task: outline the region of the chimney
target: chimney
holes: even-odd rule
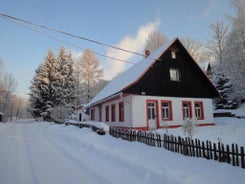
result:
[[[150,50],[145,50],[145,57],[146,59],[149,55],[150,57]]]

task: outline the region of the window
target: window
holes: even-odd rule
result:
[[[119,104],[119,121],[122,122],[124,121],[124,104],[125,103],[121,102]]]
[[[169,70],[170,74],[170,80],[173,81],[180,81],[180,71],[178,69],[174,69],[172,68]]]
[[[156,117],[156,112],[155,114],[156,110],[156,103],[154,102],[148,102],[148,109],[147,107],[148,111],[148,119],[150,120],[151,119],[155,119]]]
[[[204,119],[204,115],[203,102],[196,102],[194,103],[195,107],[195,115],[198,120]]]
[[[176,59],[176,52],[175,51],[171,51],[171,53],[172,59]]]
[[[115,104],[112,104],[111,107],[111,121],[114,122],[116,121],[115,114],[116,116],[115,111]]]
[[[95,121],[95,109],[91,109],[90,114],[91,112],[91,121]]]
[[[183,121],[184,120],[188,118],[192,118],[191,103],[191,101],[183,101],[182,104],[183,117]]]
[[[107,105],[106,108],[105,121],[108,122],[109,122],[109,105]]]
[[[172,105],[171,101],[161,101],[162,115],[162,120],[172,120]]]

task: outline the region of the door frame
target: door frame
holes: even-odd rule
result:
[[[155,103],[156,107],[155,106],[156,116],[156,128],[158,129],[160,127],[159,124],[159,115],[158,104],[158,100],[147,99],[146,102],[146,118],[147,128],[149,131],[149,127],[148,112],[148,103],[153,103],[151,102]]]

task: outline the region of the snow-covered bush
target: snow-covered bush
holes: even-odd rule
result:
[[[66,118],[67,120],[69,116],[72,112],[72,109],[63,105],[59,105],[54,107],[53,107],[51,111],[50,109],[50,115],[52,119],[57,120],[64,122],[65,122]]]
[[[187,118],[186,117],[185,121],[182,126],[182,130],[185,136],[191,138],[191,140],[195,132],[196,122],[196,118],[191,118],[193,119]]]

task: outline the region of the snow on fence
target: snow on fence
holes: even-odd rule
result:
[[[220,162],[225,162],[230,164],[234,166],[239,166],[245,170],[245,162],[244,147],[240,147],[236,144],[229,145],[225,145],[221,143],[213,143],[210,141],[201,141],[197,139],[193,140],[189,138],[174,137],[173,135],[168,135],[164,134],[162,138],[160,134],[155,134],[151,132],[131,130],[132,129],[125,129],[114,127],[110,127],[109,132],[113,137],[121,138],[130,141],[136,141],[144,143],[148,145],[158,147],[162,147],[168,150],[188,156],[195,157],[202,157],[208,159],[216,160]]]
[[[66,122],[65,124],[66,126],[71,125],[75,126],[79,128],[84,128],[82,127],[89,128],[90,128],[95,132],[100,135],[105,135],[105,131],[101,128],[99,128],[93,125],[82,123],[76,123]]]

